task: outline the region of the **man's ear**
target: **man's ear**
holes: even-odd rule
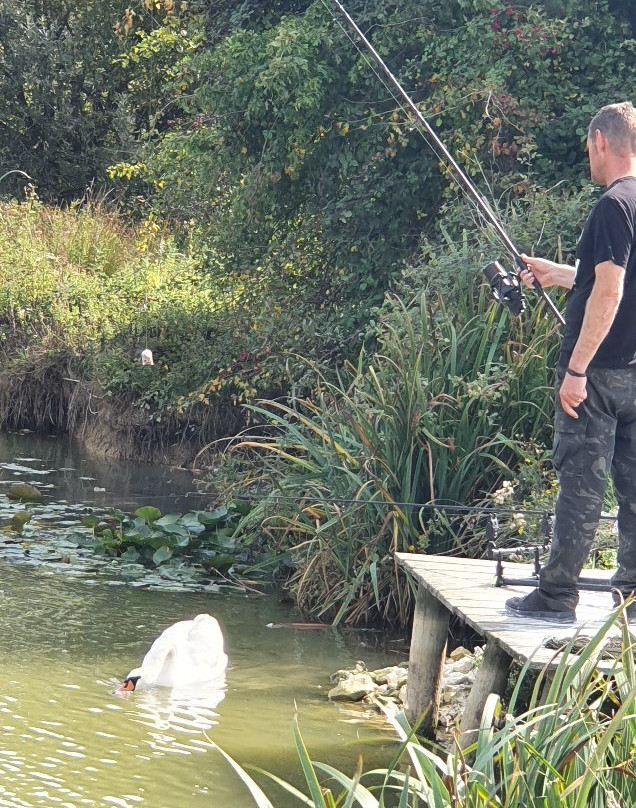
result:
[[[607,139],[601,130],[597,129],[594,132],[594,143],[597,151],[604,152],[607,148],[608,143]]]

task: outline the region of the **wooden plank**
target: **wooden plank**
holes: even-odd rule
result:
[[[488,696],[492,693],[502,696],[506,687],[511,658],[501,647],[491,642],[486,645],[483,659],[465,705],[460,724],[460,744],[463,749],[470,745],[477,740],[477,735]]]
[[[411,723],[415,724],[421,719],[418,730],[420,734],[431,736],[437,724],[440,692],[441,687],[448,633],[449,611],[430,591],[420,585],[418,589],[410,648],[409,671],[407,683],[406,714]]]
[[[512,657],[523,662],[530,658],[532,667],[539,668],[547,664],[556,665],[558,658],[555,652],[542,646],[547,637],[568,637],[580,629],[582,633],[593,634],[601,627],[610,615],[612,600],[609,592],[581,591],[576,622],[571,624],[554,624],[547,622],[513,617],[505,611],[505,601],[512,596],[528,594],[530,587],[495,587],[495,562],[491,560],[458,558],[397,553],[396,560],[414,576],[420,586],[426,589],[452,613],[458,616],[485,638],[494,642]],[[504,571],[510,577],[530,577],[534,565],[504,561]],[[612,573],[604,569],[586,574],[609,580]]]

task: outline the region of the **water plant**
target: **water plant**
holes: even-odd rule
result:
[[[120,557],[133,562],[151,563],[158,566],[178,555],[187,555],[210,572],[224,576],[235,564],[240,551],[234,538],[235,528],[239,518],[249,512],[249,506],[241,503],[235,504],[231,503],[209,511],[195,511],[162,515],[160,510],[152,506],[139,507],[132,516],[114,508],[106,517],[92,514],[82,518],[82,526],[93,528],[92,545],[97,552]]]

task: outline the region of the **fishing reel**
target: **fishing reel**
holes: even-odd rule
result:
[[[482,269],[490,286],[492,295],[495,299],[509,309],[513,315],[519,316],[526,310],[526,300],[523,291],[522,284],[517,274],[508,272],[498,261],[493,261],[488,264]]]

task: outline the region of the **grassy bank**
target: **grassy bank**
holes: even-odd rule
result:
[[[96,204],[64,209],[48,207],[35,200],[22,204],[5,203],[0,206],[0,356],[3,370],[0,379],[0,423],[6,427],[83,432],[104,451],[119,455],[160,455],[171,444],[180,443],[184,458],[214,438],[234,433],[244,418],[236,404],[248,397],[256,375],[247,345],[242,280],[209,271],[191,251],[178,250],[170,233],[150,221],[136,229],[127,227],[119,216]],[[156,364],[142,367],[141,351],[150,347]]]

